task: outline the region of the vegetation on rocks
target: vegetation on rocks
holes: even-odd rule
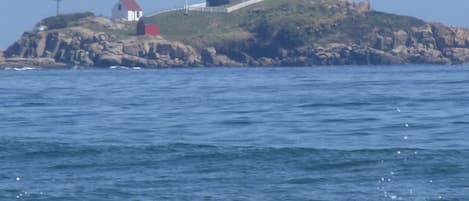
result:
[[[23,37],[5,51],[6,60],[14,58],[40,58],[53,59],[57,62],[69,65],[102,66],[113,65],[124,65],[148,67],[189,66],[291,66],[336,65],[400,64],[415,63],[450,64],[469,63],[469,30],[463,28],[451,27],[440,24],[425,22],[416,18],[385,13],[370,10],[365,6],[345,0],[265,0],[265,1],[229,14],[207,13],[192,11],[187,15],[182,11],[163,13],[152,17],[160,25],[161,37],[135,36],[135,22],[117,22],[87,13],[48,18],[42,21],[41,25],[47,26],[47,30],[31,32],[26,32]]]
[[[94,13],[89,12],[85,12],[87,13],[82,13],[68,14],[51,17],[47,18],[43,20],[39,23],[39,26],[45,26],[49,29],[52,30],[57,29],[61,29],[76,25],[76,22],[80,20],[81,19],[91,17],[95,17]]]
[[[181,12],[175,12],[165,13],[155,16],[155,20],[160,24],[162,35],[168,39],[180,41],[185,41],[190,44],[196,41],[203,41],[206,45],[223,38],[250,38],[252,35],[259,36],[254,39],[261,39],[272,38],[278,31],[283,30],[283,32],[293,32],[287,29],[295,26],[298,31],[304,33],[302,41],[304,44],[318,41],[326,43],[333,41],[341,41],[345,39],[351,41],[358,41],[363,40],[366,35],[377,28],[388,33],[402,29],[409,30],[411,27],[420,26],[426,23],[416,18],[395,15],[373,11],[363,13],[354,8],[352,4],[346,1],[340,0],[266,0],[266,1],[241,10],[228,15],[218,14],[211,14],[196,12],[191,12],[188,16]]]

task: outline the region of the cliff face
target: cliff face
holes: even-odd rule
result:
[[[342,0],[267,0],[262,3],[229,15],[216,15],[193,13],[189,17],[177,12],[156,16],[156,20],[161,23],[163,37],[133,36],[135,24],[128,24],[121,22],[115,22],[105,18],[81,14],[78,18],[72,15],[61,18],[48,18],[40,23],[36,31],[26,33],[4,52],[5,60],[0,62],[0,66],[17,65],[62,66],[86,66],[97,67],[120,66],[161,67],[188,66],[300,66],[323,65],[353,65],[424,64],[462,64],[469,63],[469,30],[436,23],[429,23],[413,18],[382,13],[369,10],[369,5],[361,5]],[[48,30],[41,25],[49,26]]]
[[[178,42],[171,42],[159,37],[141,37],[133,36],[120,39],[118,35],[102,32],[97,32],[87,28],[81,27],[72,27],[64,29],[47,31],[39,31],[26,33],[13,45],[8,48],[5,53],[6,57],[11,58],[46,58],[54,60],[57,64],[104,67],[121,65],[126,66],[158,67],[179,66],[192,66],[200,63],[200,58],[196,52],[192,47],[184,45]],[[98,20],[94,19],[88,19],[97,22],[114,23],[104,18]]]
[[[279,58],[286,58],[277,62],[280,65],[287,63],[298,65],[307,65],[311,64],[322,65],[332,65],[355,64],[361,65],[372,64],[380,65],[385,64],[460,64],[469,63],[469,34],[469,30],[461,28],[445,26],[441,24],[428,24],[418,27],[414,27],[409,30],[399,30],[395,32],[390,36],[381,35],[378,31],[368,34],[362,43],[328,43],[320,45],[313,45],[306,48],[300,48],[293,50],[288,50],[285,54],[288,56],[279,55]],[[295,55],[294,57],[287,55]]]
[[[267,66],[300,66],[323,65],[381,65],[404,64],[465,64],[469,63],[469,30],[462,28],[445,26],[441,24],[425,24],[425,25],[412,28],[408,30],[398,30],[387,36],[380,33],[379,29],[366,35],[362,41],[341,41],[325,43],[314,43],[294,48],[286,48],[270,42],[266,43],[253,39],[242,40],[229,43],[214,44],[214,47],[208,48],[203,51],[202,57],[205,65],[225,65],[218,58],[222,56],[227,58],[223,60],[242,65]]]

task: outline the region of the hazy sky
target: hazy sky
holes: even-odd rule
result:
[[[446,0],[442,1],[434,0],[372,0],[372,7],[377,10],[419,17],[426,20],[443,22],[448,24],[469,27],[469,0]],[[3,9],[0,13],[0,24],[1,28],[0,39],[0,49],[5,49],[15,40],[19,38],[24,31],[31,30],[38,21],[43,18],[55,14],[55,4],[53,0],[0,0]],[[66,13],[85,11],[91,11],[99,15],[110,16],[112,6],[118,0],[64,0],[62,4],[62,11]],[[138,0],[145,12],[149,13],[156,10],[183,5],[184,0]],[[190,0],[190,2],[201,2],[201,0]]]

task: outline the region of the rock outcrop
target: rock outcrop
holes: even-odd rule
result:
[[[395,31],[391,36],[380,35],[379,31],[370,33],[362,43],[342,43],[308,44],[302,47],[290,49],[280,48],[275,49],[272,55],[265,57],[259,57],[248,62],[243,59],[240,60],[235,57],[228,57],[236,62],[249,65],[270,66],[300,66],[323,65],[383,65],[406,64],[465,64],[469,63],[469,29],[445,26],[441,24],[431,23],[423,26],[415,27],[408,31],[402,30]],[[246,48],[244,49],[234,49],[228,55],[254,55],[256,50]],[[216,58],[213,54],[218,51],[214,49],[209,51],[211,54],[204,54],[203,58]],[[208,61],[213,61],[213,59],[209,59]]]
[[[250,22],[256,26],[243,27],[243,24],[237,25],[241,35],[232,34],[233,38],[226,38],[227,34],[202,40],[195,43],[171,41],[162,37],[140,36],[132,35],[135,24],[127,24],[89,15],[67,16],[67,19],[74,19],[63,24],[61,20],[50,18],[44,20],[35,31],[27,32],[4,52],[0,52],[0,66],[38,65],[43,66],[82,66],[97,67],[120,66],[134,66],[151,68],[164,67],[209,66],[301,66],[324,65],[381,65],[404,64],[469,64],[469,29],[448,26],[437,23],[426,23],[417,19],[370,11],[368,0],[360,4],[342,0],[330,7],[317,3],[306,1],[305,5],[323,9],[336,17],[337,21],[331,24],[310,24],[291,26],[271,25],[265,18]],[[280,10],[253,8],[252,15],[258,12],[286,12],[282,3]],[[54,28],[47,29],[47,23],[53,23]],[[324,0],[324,2],[331,2],[334,0]],[[318,21],[323,18],[315,16]]]
[[[6,57],[11,58],[22,58],[33,59],[38,58],[47,59],[51,59],[58,63],[70,65],[105,67],[110,66],[130,66],[153,67],[186,66],[192,66],[200,64],[200,55],[191,47],[178,42],[171,42],[159,37],[144,37],[132,36],[121,39],[115,35],[103,32],[96,32],[90,29],[82,27],[73,27],[63,30],[57,31],[29,32],[25,33],[21,39],[7,49],[5,53]],[[93,21],[98,21],[94,17]]]

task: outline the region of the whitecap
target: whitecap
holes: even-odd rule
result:
[[[14,68],[13,69],[13,70],[18,71],[25,71],[32,70],[36,70],[39,68],[31,67],[16,67]]]
[[[125,70],[129,69],[129,67],[123,66],[110,66],[109,69],[127,69]]]

